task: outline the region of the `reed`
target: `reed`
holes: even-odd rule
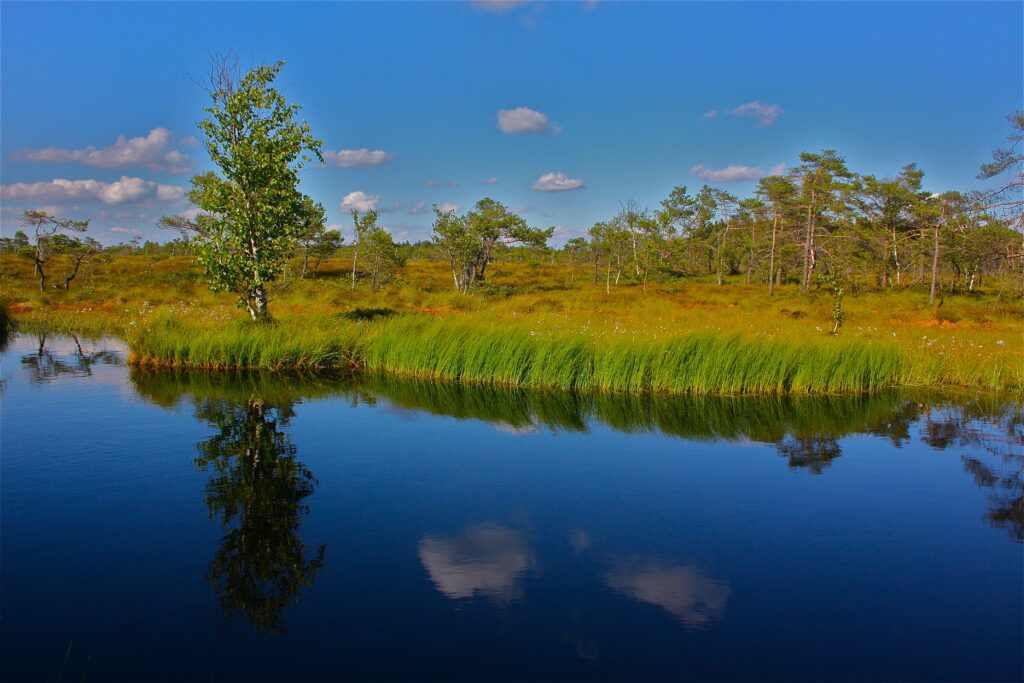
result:
[[[905,379],[906,358],[897,346],[868,341],[827,338],[800,341],[741,334],[696,333],[665,339],[624,339],[568,333],[539,333],[519,327],[447,320],[421,315],[401,315],[369,322],[332,319],[304,325],[288,324],[266,325],[236,324],[215,328],[200,327],[172,318],[160,318],[129,334],[133,363],[143,366],[192,367],[219,369],[349,368],[370,373],[508,387],[608,392],[675,394],[803,394],[867,392],[899,384]]]

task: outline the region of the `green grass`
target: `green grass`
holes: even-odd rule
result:
[[[609,392],[687,394],[806,394],[874,391],[903,383],[908,362],[898,346],[890,344],[829,338],[800,341],[751,335],[698,333],[663,339],[621,339],[565,333],[539,333],[520,327],[454,321],[419,315],[402,315],[362,323],[335,318],[308,323],[265,325],[237,324],[210,329],[167,317],[154,319],[128,335],[133,363],[143,366],[192,367],[215,369],[341,368],[406,377],[508,387]]]
[[[800,293],[797,284],[782,285],[769,297],[763,287],[735,282],[721,286],[696,279],[652,281],[646,291],[627,281],[608,292],[581,276],[571,285],[565,267],[497,262],[489,269],[487,293],[464,295],[454,292],[446,263],[411,260],[399,280],[374,293],[364,282],[354,293],[350,284],[350,261],[332,258],[315,278],[299,280],[292,275],[271,287],[271,311],[279,324],[265,329],[252,329],[227,293],[210,293],[192,259],[173,258],[151,264],[142,256],[119,256],[101,269],[86,270],[71,290],[38,291],[29,262],[0,254],[8,312],[25,331],[130,335],[140,360],[185,367],[358,368],[422,377],[514,386],[630,392],[754,393],[863,391],[893,384],[939,388],[1024,393],[1024,300],[1010,284],[991,281],[970,294],[945,291],[934,306],[922,285],[879,288],[866,280],[845,301],[847,318],[837,337],[830,337],[832,300],[827,291]]]

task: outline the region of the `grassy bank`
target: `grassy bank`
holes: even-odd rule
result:
[[[372,373],[510,387],[643,393],[738,394],[800,394],[874,391],[894,385],[938,385],[940,377],[920,374],[927,369],[911,360],[896,344],[830,338],[799,340],[750,335],[701,333],[661,338],[628,338],[533,331],[521,327],[446,320],[420,315],[407,315],[362,322],[343,320],[301,326],[284,323],[269,326],[235,325],[210,329],[170,318],[156,319],[129,334],[133,363],[143,366],[194,367],[217,369],[256,368],[347,368]]]
[[[351,263],[343,258],[326,261],[317,277],[301,280],[292,275],[271,289],[271,309],[278,323],[262,330],[246,324],[229,295],[209,292],[192,260],[175,258],[154,262],[128,255],[86,274],[77,288],[39,292],[27,263],[0,257],[12,317],[25,330],[129,336],[139,362],[187,367],[350,367],[410,376],[527,387],[588,388],[613,391],[734,393],[859,391],[890,385],[1024,392],[1024,305],[998,284],[965,294],[946,293],[931,307],[923,287],[873,288],[866,284],[845,299],[845,321],[837,338],[830,335],[833,299],[828,292],[799,293],[797,285],[782,285],[769,297],[763,287],[733,281],[723,286],[697,279],[613,287],[609,294],[578,272],[574,283],[565,267],[494,262],[485,288],[472,295],[454,293],[445,263],[410,261],[399,280],[374,293],[364,282],[353,292],[349,280]]]

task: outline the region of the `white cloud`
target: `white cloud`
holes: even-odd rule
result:
[[[771,168],[766,175],[769,176],[780,176],[786,173],[787,168],[785,163],[779,163]]]
[[[528,4],[528,0],[470,0],[470,4],[476,9],[497,14],[504,14],[518,7]]]
[[[742,166],[732,165],[722,169],[710,169],[700,164],[690,169],[690,173],[707,182],[717,183],[726,182],[733,182],[745,180],[756,180],[766,175],[760,168],[756,167]]]
[[[414,215],[426,214],[430,212],[430,206],[425,202],[421,201],[414,204],[409,205],[407,209],[407,213]]]
[[[773,125],[784,112],[783,108],[777,104],[766,104],[756,100],[751,102],[742,104],[732,109],[724,112],[731,116],[743,117],[755,119],[755,126],[768,126]]]
[[[486,185],[496,185],[500,180],[496,177],[492,177],[484,180],[477,181],[477,184]]]
[[[514,109],[504,109],[497,112],[498,127],[502,133],[513,135],[527,133],[558,133],[562,130],[556,125],[550,122],[548,118],[544,113],[520,106]]]
[[[452,180],[448,181],[435,180],[432,179],[424,181],[423,185],[426,187],[449,187],[456,188],[460,186],[459,181]]]
[[[109,229],[112,232],[129,234],[136,235],[141,235],[142,233],[140,230],[127,228],[119,226],[114,226]]]
[[[325,165],[339,167],[369,167],[382,165],[394,158],[396,154],[378,150],[371,151],[367,147],[356,150],[341,150],[337,151],[325,150],[323,154]]]
[[[535,209],[535,207],[531,205],[520,205],[522,206],[517,206],[512,209],[513,212],[519,214],[529,213]]]
[[[712,119],[718,116],[720,112],[715,109],[713,109],[704,113],[701,118],[704,119]]]
[[[553,192],[574,190],[582,188],[585,186],[583,179],[572,179],[567,177],[565,173],[559,172],[552,172],[540,176],[531,189],[544,192]]]
[[[75,162],[90,166],[107,169],[123,169],[131,167],[142,166],[154,171],[172,173],[184,173],[189,171],[193,164],[192,159],[186,154],[169,148],[175,141],[174,135],[166,128],[158,127],[151,130],[146,136],[130,138],[120,135],[112,145],[100,149],[90,145],[82,149],[66,149],[54,147],[18,150],[12,153],[12,160],[19,161],[61,163]]]
[[[380,202],[380,196],[371,194],[361,191],[354,191],[345,195],[340,205],[340,209],[344,212],[356,211],[363,212],[376,209]]]
[[[463,207],[458,204],[450,202],[446,202],[438,206],[438,210],[442,213],[459,213]]]
[[[21,183],[0,186],[0,198],[10,201],[28,200],[59,201],[76,199],[89,200],[97,200],[108,205],[124,204],[152,199],[165,200],[178,200],[184,195],[184,188],[180,186],[156,183],[135,177],[122,176],[120,180],[110,183],[94,180],[77,180],[55,179],[49,182]]]

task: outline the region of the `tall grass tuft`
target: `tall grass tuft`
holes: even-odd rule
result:
[[[170,318],[158,318],[128,335],[134,363],[141,365],[226,369],[343,368],[408,377],[510,387],[634,393],[761,395],[868,392],[907,382],[908,364],[900,347],[876,342],[822,338],[802,341],[741,334],[699,333],[665,339],[630,339],[567,333],[538,333],[516,326],[498,327],[470,321],[454,321],[419,315],[401,315],[366,321],[335,319],[307,324],[254,325],[244,322],[208,329]]]

